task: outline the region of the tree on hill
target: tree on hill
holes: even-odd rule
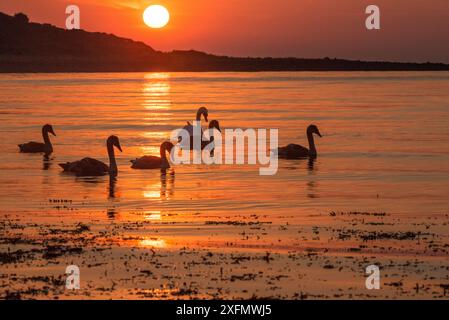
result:
[[[24,24],[28,24],[29,22],[29,20],[28,16],[22,13],[16,13],[14,16],[14,20],[20,23]]]

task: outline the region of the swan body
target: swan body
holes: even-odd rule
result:
[[[119,140],[118,136],[110,136],[107,140],[107,147],[109,158],[110,165],[109,166],[101,161],[88,157],[78,161],[73,162],[69,162],[62,164],[58,164],[63,168],[64,172],[72,173],[79,177],[92,176],[100,176],[109,175],[114,177],[118,175],[118,170],[115,158],[114,145],[121,153],[122,151]]]
[[[81,160],[73,162],[69,162],[65,164],[59,164],[64,170],[64,172],[68,172],[76,174],[76,176],[101,176],[105,175],[109,173],[109,166],[102,162],[98,160],[88,157]]]
[[[49,133],[50,133],[55,136],[56,136],[52,126],[48,124],[47,124],[43,126],[42,130],[42,134],[44,142],[45,143],[37,142],[30,142],[23,144],[18,145],[19,148],[21,153],[41,153],[50,154],[53,152],[53,148],[49,137]]]
[[[309,156],[309,149],[306,148],[300,145],[294,144],[289,144],[288,146],[279,148],[279,150],[278,154],[280,158],[293,159],[308,158]]]
[[[131,161],[132,165],[131,168],[134,169],[146,170],[153,169],[166,169],[171,168],[167,158],[166,153],[168,150],[169,154],[174,146],[171,142],[164,142],[160,147],[160,157],[154,156],[144,156],[140,158]]]
[[[316,149],[313,135],[316,134],[320,137],[322,137],[321,133],[316,125],[310,125],[307,129],[307,134],[309,145],[309,149],[300,145],[296,144],[289,144],[288,146],[279,148],[278,151],[278,155],[280,158],[289,159],[316,158],[317,157],[317,153]]]

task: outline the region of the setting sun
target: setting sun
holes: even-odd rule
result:
[[[170,15],[167,9],[164,7],[160,5],[152,5],[145,9],[145,10],[143,14],[143,19],[146,25],[152,28],[161,28],[167,25],[170,19]]]

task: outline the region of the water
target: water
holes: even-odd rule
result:
[[[169,212],[257,213],[278,216],[287,213],[299,217],[305,212],[337,210],[376,210],[411,214],[448,212],[449,206],[449,125],[449,73],[372,72],[368,73],[207,73],[29,74],[0,76],[1,151],[0,162],[0,211],[36,211],[48,209],[48,199],[70,199],[84,211],[112,207],[124,212],[136,209]],[[325,137],[317,139],[318,159],[311,170],[306,161],[280,161],[278,175],[271,177],[259,177],[257,168],[250,166],[179,166],[174,168],[175,176],[162,179],[158,171],[131,171],[129,160],[145,154],[157,154],[160,143],[169,138],[169,132],[194,119],[198,106],[208,106],[211,119],[218,119],[223,128],[279,128],[280,144],[297,143],[306,145],[305,128],[312,123],[317,124]],[[120,137],[124,153],[117,155],[120,173],[112,198],[107,179],[79,179],[61,174],[58,163],[90,156],[106,161],[105,140],[112,133]],[[40,155],[18,154],[17,144],[33,140],[41,141],[40,127],[46,123],[52,124],[58,136],[52,139],[55,151],[48,164]]]
[[[2,267],[2,273],[21,276],[21,281],[3,280],[2,287],[27,295],[28,289],[49,285],[36,282],[34,276],[60,275],[64,273],[62,266],[75,263],[81,267],[88,288],[90,297],[166,298],[189,282],[199,293],[182,297],[250,298],[254,295],[296,299],[305,291],[319,297],[373,297],[374,292],[364,290],[365,267],[368,262],[384,265],[383,281],[404,283],[400,288],[384,286],[374,297],[444,297],[442,283],[446,283],[449,229],[449,72],[342,72],[308,73],[178,73],[0,74],[0,150],[0,252],[17,254],[17,260],[8,260]],[[306,145],[306,127],[313,122],[324,136],[316,139],[318,158],[313,164],[306,160],[280,160],[278,173],[273,176],[259,176],[259,166],[193,165],[174,166],[165,176],[158,171],[137,171],[130,168],[130,160],[145,154],[158,155],[160,144],[169,138],[170,132],[194,120],[198,106],[208,106],[210,120],[219,119],[221,128],[278,128],[280,144],[298,143]],[[87,156],[107,161],[105,141],[111,133],[120,137],[123,153],[118,153],[119,176],[115,182],[106,177],[78,178],[62,173],[58,163],[77,160]],[[19,154],[17,144],[32,140],[41,142],[41,126],[52,123],[57,136],[51,137],[55,151],[48,161],[40,154]],[[79,253],[48,258],[49,244],[58,246],[62,243],[77,248]],[[230,276],[251,273],[255,275],[254,281],[233,281]],[[156,275],[134,284],[142,275],[139,270],[150,268]],[[71,298],[69,293],[56,286],[51,295]],[[153,260],[150,249],[172,250]],[[107,292],[111,279],[120,284]],[[244,259],[235,264],[235,250]],[[418,292],[414,289],[418,281],[424,288]],[[77,232],[80,222],[89,227]],[[206,262],[191,265],[189,259]],[[187,247],[190,255],[181,255]],[[310,249],[319,255],[309,255]]]

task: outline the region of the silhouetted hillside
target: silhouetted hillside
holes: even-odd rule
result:
[[[352,71],[363,70],[367,71],[408,70],[449,70],[449,65],[432,63],[419,64],[409,63],[375,62],[352,61],[336,59],[260,58],[240,58],[212,55],[195,51],[175,51],[167,53],[157,51],[141,42],[117,37],[111,34],[86,32],[82,30],[66,30],[47,24],[30,23],[24,14],[17,14],[13,17],[0,12],[0,72],[100,72],[139,71]]]

